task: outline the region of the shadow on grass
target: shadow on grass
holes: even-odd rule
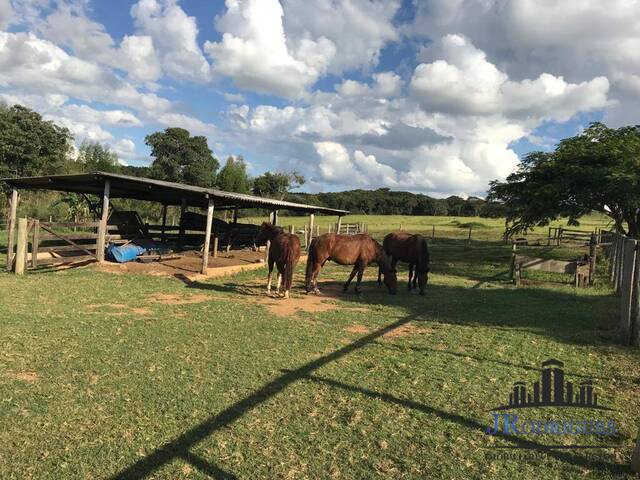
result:
[[[454,422],[474,430],[482,430],[486,427],[470,418],[407,399],[401,399],[388,394],[378,392],[313,375],[316,370],[370,344],[384,335],[417,319],[415,315],[408,315],[373,332],[327,355],[322,356],[293,370],[284,371],[282,375],[267,383],[253,393],[166,443],[138,461],[111,477],[113,479],[140,479],[145,478],[179,457],[213,478],[234,479],[234,475],[193,454],[189,451],[200,442],[217,431],[228,426],[293,383],[300,380],[308,380],[326,384],[338,388],[414,409],[428,415],[435,415],[445,420]],[[569,453],[547,450],[549,456],[570,464],[608,472],[621,473],[629,471],[625,466],[583,457]],[[545,445],[525,439],[505,437],[506,440],[521,448],[545,449]]]

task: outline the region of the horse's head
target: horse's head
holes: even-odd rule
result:
[[[390,294],[395,295],[397,292],[397,273],[396,269],[391,266],[391,261],[389,257],[381,250],[380,257],[378,263],[384,277],[383,281],[388,290]]]
[[[261,244],[266,243],[267,240],[271,240],[276,227],[269,222],[263,222],[258,233],[256,237],[256,243]]]

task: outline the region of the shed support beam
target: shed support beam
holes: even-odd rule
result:
[[[25,271],[28,245],[28,233],[29,227],[27,218],[20,218],[18,221],[17,244],[15,263],[15,275],[23,275]]]
[[[211,232],[213,221],[214,206],[214,202],[212,198],[209,198],[208,202],[207,217],[205,234],[205,238],[203,250],[202,265],[201,271],[202,275],[207,273],[209,257],[209,253],[211,237]]]
[[[236,206],[233,211],[233,223],[236,224],[237,224],[238,218],[238,209]]]
[[[180,211],[179,230],[179,234],[181,241],[184,236],[185,232],[185,228],[184,228],[182,219],[186,211],[187,205],[186,199],[182,198],[181,202]]]
[[[308,239],[307,248],[309,248],[309,246],[313,238],[314,222],[315,216],[313,213],[309,213],[309,226]]]
[[[338,218],[336,229],[336,233],[339,234],[340,234],[341,227],[342,221],[342,215],[339,215]]]
[[[273,210],[273,212],[271,214],[271,218],[270,218],[272,225],[277,225],[278,223],[278,210]]]
[[[167,211],[167,205],[163,203],[162,210],[162,216],[161,237],[161,241],[164,242],[166,241],[166,231]]]
[[[18,199],[18,191],[13,188],[10,199],[10,203],[8,225],[8,239],[7,260],[6,271],[11,271],[13,267],[15,256],[14,252],[15,232],[17,211]]]
[[[107,228],[107,223],[109,214],[110,194],[110,180],[106,178],[104,185],[102,209],[102,215],[98,230],[97,249],[96,254],[98,262],[104,262]]]

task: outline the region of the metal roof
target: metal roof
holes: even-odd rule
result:
[[[52,175],[32,177],[4,178],[0,180],[17,189],[39,189],[89,194],[102,195],[105,180],[110,179],[110,198],[121,198],[134,199],[158,202],[168,205],[181,205],[183,198],[189,206],[204,208],[208,205],[208,200],[212,197],[216,209],[224,209],[236,207],[249,208],[282,209],[310,213],[321,213],[339,215],[345,215],[349,211],[284,201],[196,186],[147,178],[104,172],[93,172],[78,174]]]

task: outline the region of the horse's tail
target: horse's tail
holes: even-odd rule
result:
[[[312,275],[317,257],[317,248],[316,239],[313,239],[309,245],[307,262],[306,266],[305,283],[306,288],[307,292],[311,292],[311,287]]]
[[[292,285],[293,275],[299,252],[299,249],[296,249],[296,245],[291,241],[287,247],[284,260],[285,262],[285,266],[283,274],[283,289],[285,292],[290,290]]]

